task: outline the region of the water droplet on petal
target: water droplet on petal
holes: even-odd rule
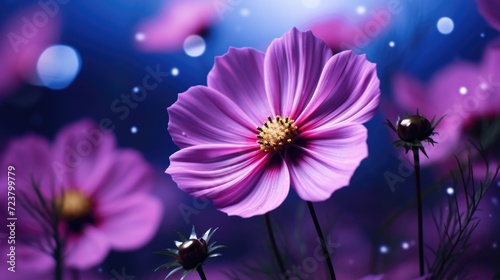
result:
[[[395,42],[394,41],[390,41],[389,43],[389,47],[394,47],[395,46]]]
[[[453,195],[454,193],[454,189],[452,187],[448,187],[446,190],[447,194],[449,195]]]
[[[136,126],[132,126],[130,129],[130,131],[132,134],[136,134],[138,132],[138,128]]]
[[[171,75],[175,77],[176,75],[177,77],[179,73],[179,69],[175,67],[171,69]]]
[[[401,248],[405,250],[409,249],[410,245],[408,242],[403,242],[401,246],[403,247]]]

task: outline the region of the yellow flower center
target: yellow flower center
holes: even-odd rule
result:
[[[293,138],[298,134],[298,127],[294,125],[294,120],[288,117],[284,118],[278,115],[274,120],[270,116],[263,126],[257,128],[259,134],[257,135],[258,141],[256,142],[260,144],[260,149],[265,152],[276,151],[282,151],[285,147],[289,145],[293,142]]]
[[[68,190],[63,193],[62,197],[56,198],[55,203],[57,207],[61,207],[61,214],[64,219],[68,220],[72,220],[84,218],[89,216],[92,208],[92,204],[89,198],[84,194],[78,191],[73,189],[74,190]]]

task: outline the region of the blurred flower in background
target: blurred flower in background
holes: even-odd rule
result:
[[[468,143],[465,139],[470,136],[476,137],[475,140],[480,140],[480,132],[472,133],[477,129],[481,129],[477,122],[487,119],[497,122],[500,115],[500,68],[498,63],[500,59],[500,46],[498,42],[493,42],[488,45],[484,52],[483,59],[480,64],[463,61],[453,62],[437,72],[430,81],[425,84],[410,76],[399,73],[394,76],[393,83],[393,89],[397,106],[403,111],[410,112],[416,108],[423,114],[427,116],[439,116],[446,115],[439,125],[437,130],[438,134],[434,136],[434,140],[439,143],[439,147],[428,145],[427,151],[430,158],[421,158],[422,164],[440,163],[454,163],[453,155],[457,154],[462,160],[466,156]],[[497,126],[494,122],[487,124]],[[497,131],[496,127],[493,132]]]
[[[0,34],[2,34],[2,39],[0,45],[0,100],[4,98],[8,94],[12,93],[16,88],[24,83],[38,84],[39,82],[36,71],[38,59],[45,49],[59,40],[61,30],[61,24],[60,19],[57,13],[51,14],[46,13],[39,5],[34,5],[20,10],[16,13],[8,17],[2,24]]]
[[[34,135],[28,135],[21,138],[11,140],[2,158],[2,166],[12,165],[17,167],[16,182],[18,195],[24,194],[26,198],[21,201],[37,201],[36,195],[30,185],[36,184],[47,203],[60,207],[61,222],[59,229],[65,238],[63,260],[65,267],[80,270],[85,270],[102,262],[111,250],[125,251],[137,249],[151,240],[159,225],[162,214],[162,206],[159,199],[148,193],[154,183],[151,168],[137,151],[116,148],[114,136],[90,121],[84,120],[72,124],[62,129],[51,146],[44,138]],[[47,222],[38,216],[30,217],[28,212],[23,215],[25,227],[31,228],[29,240],[46,249],[51,246],[50,236],[44,236],[43,223]],[[35,260],[46,264],[38,267],[47,270],[54,268],[54,262],[50,257],[39,252],[40,259]],[[30,210],[42,212],[43,208]]]
[[[161,52],[171,52],[180,50],[185,45],[195,44],[201,34],[207,31],[217,18],[217,1],[197,0],[173,0],[175,1],[166,2],[161,10],[158,14],[139,23],[136,29],[135,38],[137,46],[142,50],[146,51]]]
[[[500,31],[500,3],[499,1],[491,0],[476,0],[479,10],[480,13],[489,24],[495,29]]]

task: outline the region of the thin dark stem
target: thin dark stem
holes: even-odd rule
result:
[[[278,249],[276,241],[274,235],[271,222],[269,213],[265,213],[265,218],[267,230],[270,240],[273,252],[279,267],[281,275],[285,278],[283,279],[288,279],[288,275],[286,273],[285,266]]]
[[[201,279],[202,280],[207,280],[207,279],[203,270],[202,265],[200,265],[197,267],[197,271]]]
[[[418,242],[419,262],[419,266],[420,276],[423,276],[425,272],[424,269],[424,255],[423,232],[423,228],[422,205],[421,191],[420,174],[420,167],[419,152],[418,148],[413,148],[414,162],[415,175],[416,193],[417,204],[418,224]]]
[[[326,258],[326,260],[331,280],[336,280],[336,278],[334,270],[330,256],[330,253],[327,247],[323,234],[316,215],[312,202],[308,201],[307,200],[307,204],[315,227],[320,241],[323,253]]]

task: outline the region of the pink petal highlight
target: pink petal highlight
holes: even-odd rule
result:
[[[215,58],[214,66],[208,75],[207,80],[208,87],[215,89],[225,95],[235,103],[238,107],[243,108],[252,121],[254,126],[262,126],[263,123],[272,112],[268,101],[264,84],[263,72],[264,54],[253,49],[247,48],[239,49],[231,48],[225,55]]]
[[[306,32],[301,32],[294,28],[281,38],[273,40],[266,52],[264,60],[264,72],[265,86],[269,101],[273,109],[272,116],[278,114],[284,117],[288,116],[294,119],[301,113],[311,100],[324,66],[333,54],[324,42],[316,38],[310,31]]]
[[[368,151],[366,142],[367,136],[367,130],[363,125],[359,124],[349,125],[350,126],[327,128],[320,128],[312,131],[308,131],[300,135],[300,141],[305,142],[303,144],[290,151],[285,159],[290,169],[291,181],[292,186],[297,193],[303,200],[310,201],[322,201],[328,199],[335,190],[348,185],[353,174],[363,159],[367,157]]]
[[[194,145],[205,144],[210,143],[255,144],[256,140],[256,129],[244,111],[226,96],[210,88],[201,86],[190,87],[185,93],[179,94],[178,101],[168,108],[169,118],[169,122],[168,129],[175,144],[182,148]]]
[[[357,55],[350,51],[345,51],[333,56],[325,66],[311,102],[308,105],[297,120],[297,124],[304,130],[313,129],[325,125],[330,125],[345,122],[355,122],[362,123],[367,121],[373,117],[378,107],[380,94],[379,82],[374,64],[367,61],[364,55]]]

